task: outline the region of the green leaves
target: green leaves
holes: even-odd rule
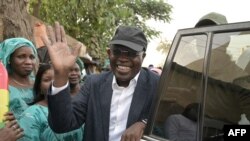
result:
[[[150,28],[146,25],[145,20],[153,19],[165,22],[170,22],[170,14],[172,6],[166,3],[162,0],[52,0],[30,0],[30,13],[33,13],[36,7],[33,5],[38,4],[42,5],[37,9],[39,12],[38,18],[52,25],[55,21],[59,21],[64,27],[67,33],[71,36],[82,42],[87,46],[87,50],[93,53],[92,56],[97,57],[101,59],[102,62],[106,57],[106,47],[108,47],[108,43],[118,25],[133,25],[142,27],[149,39],[160,34],[160,32]]]

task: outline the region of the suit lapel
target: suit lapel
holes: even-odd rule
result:
[[[148,95],[148,93],[149,85],[146,84],[147,82],[146,72],[143,70],[142,70],[138,79],[136,88],[135,89],[131,104],[129,114],[127,123],[127,127],[131,126],[135,121],[137,121],[140,115],[141,111],[143,111],[143,108],[147,99]]]
[[[105,140],[108,140],[109,130],[109,126],[110,112],[110,108],[112,96],[113,91],[112,88],[112,83],[113,75],[110,73],[109,72],[107,79],[102,83],[101,81],[100,84],[101,84],[100,89],[100,105],[100,109],[102,113],[102,117],[100,117],[104,120],[102,120],[104,136],[105,136]],[[99,116],[98,118],[100,118]]]

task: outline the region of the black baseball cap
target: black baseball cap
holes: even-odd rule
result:
[[[116,30],[116,31],[112,39],[109,44],[112,45],[120,45],[125,46],[133,50],[138,51],[146,51],[147,47],[147,41],[146,37],[141,29],[136,27],[128,26],[119,26]]]

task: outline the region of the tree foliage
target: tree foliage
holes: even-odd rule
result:
[[[147,26],[145,23],[146,20],[153,19],[166,22],[170,22],[170,14],[172,6],[166,3],[162,0],[30,0],[30,13],[44,21],[52,25],[55,21],[59,21],[64,27],[67,33],[71,36],[84,43],[87,47],[91,55],[103,60],[106,55],[106,48],[110,39],[112,36],[117,26],[121,25],[132,25],[142,27],[148,37],[151,38],[159,35],[160,31],[156,31]]]
[[[163,41],[162,39],[156,49],[158,51],[162,53],[163,54],[167,54],[169,51],[171,46],[171,42],[173,42],[166,39],[163,39]]]

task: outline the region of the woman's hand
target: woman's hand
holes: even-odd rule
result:
[[[23,129],[21,129],[14,117],[13,113],[9,112],[5,114],[5,120],[6,124],[4,128],[0,129],[0,141],[15,141],[23,136],[24,132],[23,134]]]
[[[12,112],[8,112],[4,114],[4,118],[5,116],[4,120],[5,122],[14,121],[15,119],[15,117],[13,113]]]

